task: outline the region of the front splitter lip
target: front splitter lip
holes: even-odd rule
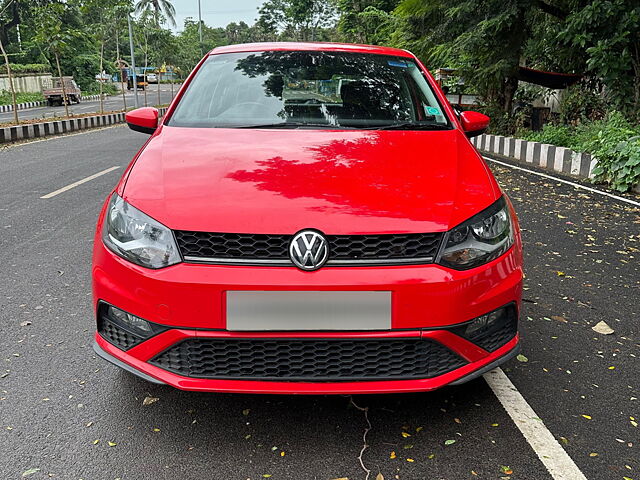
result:
[[[287,382],[199,379],[180,376],[133,357],[113,346],[96,333],[95,338],[94,349],[100,357],[150,382],[170,385],[180,390],[206,392],[264,394],[361,394],[402,393],[434,390],[450,384],[461,384],[471,380],[509,360],[517,353],[519,346],[519,334],[506,344],[480,360],[468,364],[453,371],[433,378],[425,379],[347,382],[324,382],[320,383],[300,382]]]

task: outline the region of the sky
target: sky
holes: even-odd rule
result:
[[[263,2],[263,0],[201,0],[202,18],[206,25],[213,27],[224,27],[229,23],[243,21],[248,24],[252,24],[257,16],[257,9]],[[177,30],[182,30],[185,17],[192,17],[197,21],[198,15],[198,0],[173,0],[172,2],[176,11],[176,16]]]

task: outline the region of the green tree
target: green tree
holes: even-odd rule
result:
[[[174,6],[170,0],[137,0],[135,8],[135,14],[141,14],[146,11],[153,11],[156,26],[159,26],[164,15],[164,17],[172,27],[176,27],[175,16],[176,14]]]
[[[604,91],[608,101],[614,108],[626,113],[628,117],[640,120],[640,3],[636,0],[576,0],[571,2],[562,28],[556,38],[561,47],[569,47],[574,54],[578,64],[583,62],[587,73],[601,80],[605,87]]]
[[[58,75],[61,80],[61,84],[63,92],[63,102],[65,109],[65,115],[69,117],[68,103],[69,103],[66,91],[65,82],[62,81],[63,75],[60,63],[60,57],[69,50],[69,43],[75,38],[80,36],[80,32],[72,28],[64,21],[67,5],[59,3],[51,3],[37,8],[38,27],[34,39],[43,49],[47,50],[54,56]]]
[[[338,23],[338,29],[344,41],[372,44],[388,44],[392,34],[397,27],[397,18],[392,12],[397,6],[399,0],[338,0],[338,7],[340,17]]]
[[[266,31],[283,32],[285,36],[291,35],[294,40],[309,41],[316,41],[320,29],[330,27],[335,23],[337,11],[334,2],[330,0],[266,0],[259,9],[259,17],[258,22]]]
[[[518,84],[517,74],[524,46],[529,36],[532,11],[536,8],[530,0],[465,0],[461,1],[447,0],[405,0],[396,8],[396,13],[405,20],[400,29],[394,36],[395,43],[410,48],[424,59],[430,67],[456,67],[467,84],[471,84],[486,101],[506,113],[511,112],[513,100]]]

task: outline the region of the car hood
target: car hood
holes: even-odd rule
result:
[[[149,141],[130,170],[123,193],[125,200],[172,229],[220,232],[290,234],[305,228],[314,228],[329,234],[398,233],[445,231],[490,205],[501,193],[486,164],[459,130],[433,131],[387,131],[267,130],[164,127]]]

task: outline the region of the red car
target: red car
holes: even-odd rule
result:
[[[225,46],[214,49],[195,68],[161,121],[154,108],[142,108],[126,114],[130,128],[151,134],[105,202],[97,224],[92,271],[96,320],[95,351],[102,357],[147,380],[193,391],[326,394],[424,391],[468,381],[506,361],[516,353],[523,272],[520,232],[512,205],[467,137],[484,132],[490,119],[478,112],[455,112],[426,68],[408,51],[374,46],[310,43],[275,43]]]

